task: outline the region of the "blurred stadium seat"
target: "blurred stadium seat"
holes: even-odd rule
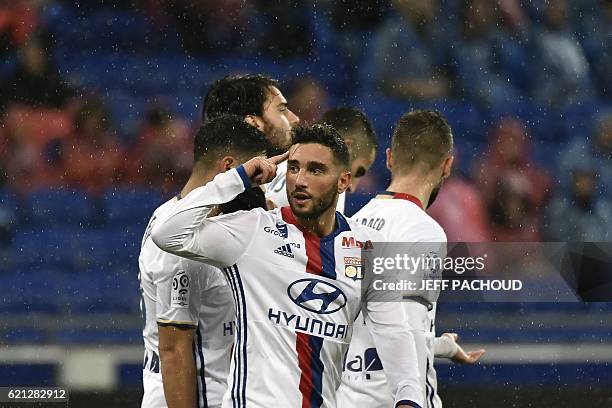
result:
[[[146,222],[153,212],[154,209],[162,203],[162,197],[160,192],[152,189],[132,188],[119,187],[106,192],[103,199],[103,211],[106,222],[110,225],[121,226],[121,225],[146,224]]]
[[[54,190],[46,190],[33,193],[28,200],[27,206],[30,211],[28,219],[32,224],[49,226],[55,224],[60,224],[82,225],[86,224],[89,220],[93,210],[92,203],[86,194],[77,190],[56,189]]]

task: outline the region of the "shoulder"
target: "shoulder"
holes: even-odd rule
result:
[[[163,281],[173,276],[178,272],[184,269],[182,262],[183,258],[166,252],[161,249],[151,240],[146,240],[140,251],[139,260],[140,272],[144,275],[148,275],[154,283],[159,284]]]
[[[345,218],[349,226],[352,233],[361,240],[364,241],[381,242],[385,240],[383,234],[370,227],[363,225],[352,219]]]
[[[418,241],[437,242],[447,242],[447,237],[445,232],[441,225],[430,216],[423,212],[423,215],[410,226],[412,230],[416,237],[418,237]]]
[[[214,222],[225,223],[229,223],[237,221],[244,221],[248,222],[265,216],[268,211],[261,208],[256,208],[248,210],[241,210],[237,211],[227,214],[222,214],[208,219],[209,221]]]
[[[209,286],[220,278],[223,278],[221,270],[214,266],[201,262],[181,257],[177,257],[179,258],[176,262],[177,266],[174,270],[173,276],[174,275],[179,272],[185,272],[189,277],[190,281],[197,282],[202,290]]]
[[[176,197],[173,197],[162,204],[155,209],[152,214],[149,220],[148,224],[150,224],[154,222],[154,221],[170,211],[170,210],[178,201]]]

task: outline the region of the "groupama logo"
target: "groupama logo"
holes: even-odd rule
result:
[[[288,287],[287,292],[288,296],[295,304],[304,309],[319,314],[328,314],[333,313],[343,308],[346,304],[347,300],[346,296],[341,289],[330,283],[322,280],[311,278],[306,278],[295,281]]]

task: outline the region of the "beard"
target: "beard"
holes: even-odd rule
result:
[[[289,204],[293,213],[300,218],[309,219],[315,219],[319,217],[333,205],[338,195],[337,191],[337,187],[334,186],[320,197],[318,198],[311,197],[312,206],[310,209],[302,208],[297,208],[293,201],[292,197],[289,197]]]
[[[287,130],[275,128],[272,124],[264,120],[264,129],[263,133],[266,134],[266,138],[268,143],[267,149],[267,153],[268,157],[269,157],[281,154],[288,150],[291,146],[292,136],[292,130]]]
[[[443,183],[444,179],[440,180],[440,181],[436,187],[434,187],[430,195],[426,208],[427,209],[433,204],[437,197],[439,193],[441,187]]]

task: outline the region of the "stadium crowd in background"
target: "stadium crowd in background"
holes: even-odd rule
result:
[[[292,107],[305,123],[312,123],[327,108],[361,98],[375,105],[379,99],[416,102],[450,100],[475,103],[484,112],[506,112],[499,107],[526,101],[558,113],[568,104],[601,105],[596,118],[585,110],[581,119],[585,126],[572,128],[560,137],[556,127],[544,130],[550,140],[542,140],[543,132],[532,129],[536,125],[518,113],[480,117],[480,142],[473,151],[459,145],[460,167],[432,210],[449,234],[449,239],[519,241],[608,239],[612,217],[610,199],[612,176],[612,112],[610,106],[610,26],[612,2],[603,0],[498,1],[468,0],[364,0],[353,2],[276,2],[196,2],[150,0],[115,2],[83,2],[77,11],[70,2],[22,0],[0,4],[0,56],[5,61],[0,68],[0,188],[25,195],[47,188],[82,188],[95,199],[116,185],[160,189],[170,197],[186,179],[190,165],[190,137],[201,118],[185,119],[168,105],[162,91],[141,97],[148,102],[130,132],[125,130],[103,91],[85,86],[58,68],[67,50],[59,46],[62,21],[72,15],[82,22],[99,13],[136,13],[154,28],[139,49],[129,41],[113,51],[113,57],[146,59],[165,52],[165,41],[174,37],[179,58],[220,58],[229,55],[245,60],[249,72],[267,71],[257,64],[261,56],[281,61],[313,61],[321,67],[302,76],[289,78],[283,83]],[[359,191],[371,194],[383,186],[383,176],[371,174]],[[472,232],[459,229],[458,217],[466,211],[474,221]],[[334,75],[323,74],[330,65],[340,67]],[[385,147],[391,134],[378,134]],[[77,50],[94,57],[98,50]],[[204,78],[205,86],[218,78]],[[227,67],[232,72],[246,69]],[[453,206],[450,197],[459,198]],[[555,116],[550,123],[564,118]]]

